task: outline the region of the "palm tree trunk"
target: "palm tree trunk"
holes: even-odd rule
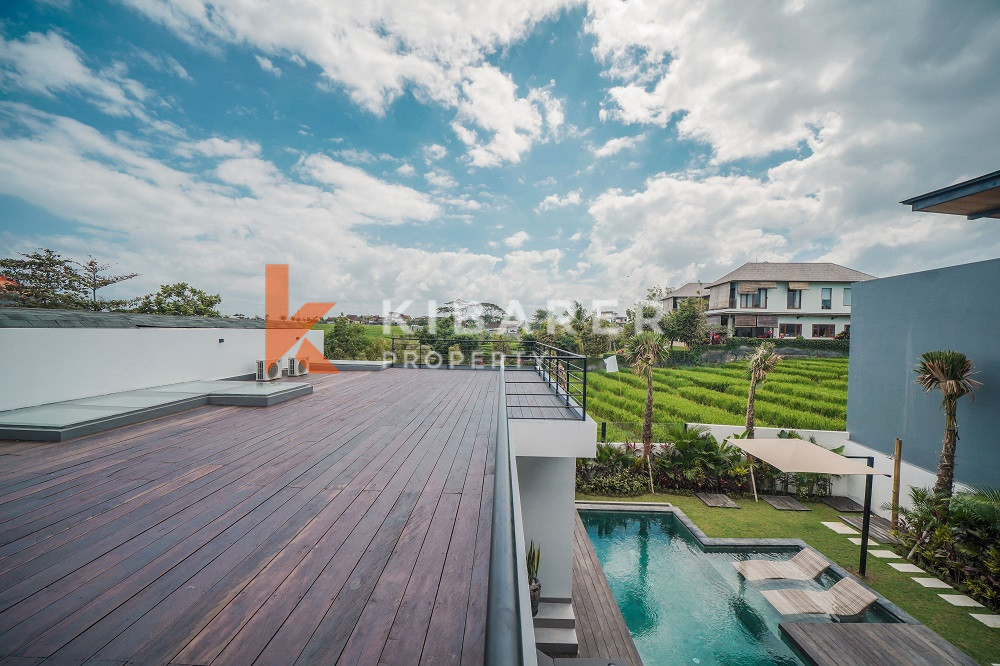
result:
[[[757,381],[755,377],[751,377],[748,398],[746,413],[746,437],[752,440],[755,436],[754,426],[755,420],[755,394]]]
[[[957,443],[957,425],[956,421],[957,403],[957,398],[950,396],[946,396],[944,404],[946,424],[936,483],[934,488],[935,493],[950,497],[953,491],[955,458]]]
[[[651,466],[652,430],[653,408],[653,390],[652,371],[647,377],[647,394],[644,414],[643,431],[643,452],[646,459],[649,478],[650,492],[655,493],[653,485]]]

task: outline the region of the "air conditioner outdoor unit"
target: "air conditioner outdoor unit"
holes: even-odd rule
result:
[[[306,361],[293,357],[288,359],[288,376],[300,376],[309,374],[309,368],[308,361]]]
[[[270,381],[282,378],[282,372],[281,359],[275,360],[257,360],[256,381]]]

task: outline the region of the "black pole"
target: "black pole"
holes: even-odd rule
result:
[[[870,529],[871,507],[873,484],[873,475],[869,473],[866,477],[865,497],[864,502],[861,543],[861,550],[859,568],[859,572],[862,577],[866,577],[866,569],[869,539]],[[874,456],[844,456],[850,458],[865,459],[869,467],[874,468]]]
[[[602,443],[607,441],[606,436],[606,430],[607,423],[606,421],[602,421],[601,428],[601,439]]]
[[[871,507],[873,483],[873,475],[869,474],[866,477],[865,498],[862,530],[861,557],[859,567],[859,572],[862,577],[866,577],[866,569],[870,529]],[[874,467],[874,457],[867,457],[868,465]]]

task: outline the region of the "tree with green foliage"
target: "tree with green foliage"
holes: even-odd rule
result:
[[[638,375],[646,378],[647,388],[643,425],[643,455],[646,461],[649,476],[650,492],[654,492],[652,478],[652,433],[653,411],[653,369],[663,363],[669,355],[664,337],[660,334],[649,331],[642,331],[629,340],[625,348],[620,352]]]
[[[953,493],[955,457],[958,438],[957,427],[957,404],[959,399],[965,395],[970,395],[970,400],[974,400],[974,390],[982,384],[971,377],[975,373],[972,361],[960,352],[949,350],[937,350],[924,353],[914,370],[917,375],[916,383],[927,393],[935,389],[941,390],[942,398],[942,407],[945,412],[945,429],[934,492],[948,499]]]
[[[9,306],[37,308],[81,309],[87,307],[86,289],[83,278],[74,267],[74,262],[63,257],[53,250],[40,248],[34,253],[17,253],[21,258],[0,258],[0,274],[14,282],[3,287],[3,299]]]
[[[370,345],[363,325],[351,323],[344,315],[333,319],[333,328],[325,330],[324,339],[324,356],[329,359],[336,360],[349,360],[363,358]]]
[[[780,358],[774,351],[774,344],[764,341],[749,360],[747,375],[750,381],[746,411],[746,423],[745,438],[754,439],[755,407],[756,391],[758,384],[764,382],[767,376],[777,365]]]
[[[682,342],[690,348],[702,343],[707,333],[707,324],[705,314],[705,303],[703,298],[688,298],[681,301],[676,309],[670,312],[666,317],[663,327],[666,336],[672,343],[675,339]]]
[[[123,309],[129,302],[125,300],[112,300],[98,299],[97,291],[101,289],[139,276],[138,272],[119,275],[107,275],[103,274],[113,265],[109,263],[101,263],[89,254],[87,262],[72,262],[80,267],[80,273],[83,284],[90,296],[90,309],[97,311],[108,309]]]
[[[162,285],[159,291],[140,298],[132,311],[140,313],[151,314],[201,316],[218,317],[222,315],[214,308],[221,302],[221,296],[217,294],[209,294],[186,283],[182,282],[168,285]]]

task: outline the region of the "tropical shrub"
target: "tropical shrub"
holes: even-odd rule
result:
[[[994,610],[1000,610],[1000,509],[1000,488],[978,488],[970,492],[959,492],[949,502],[947,497],[928,488],[911,488],[911,508],[900,507],[899,537],[908,551],[908,559],[933,572],[973,598]]]

